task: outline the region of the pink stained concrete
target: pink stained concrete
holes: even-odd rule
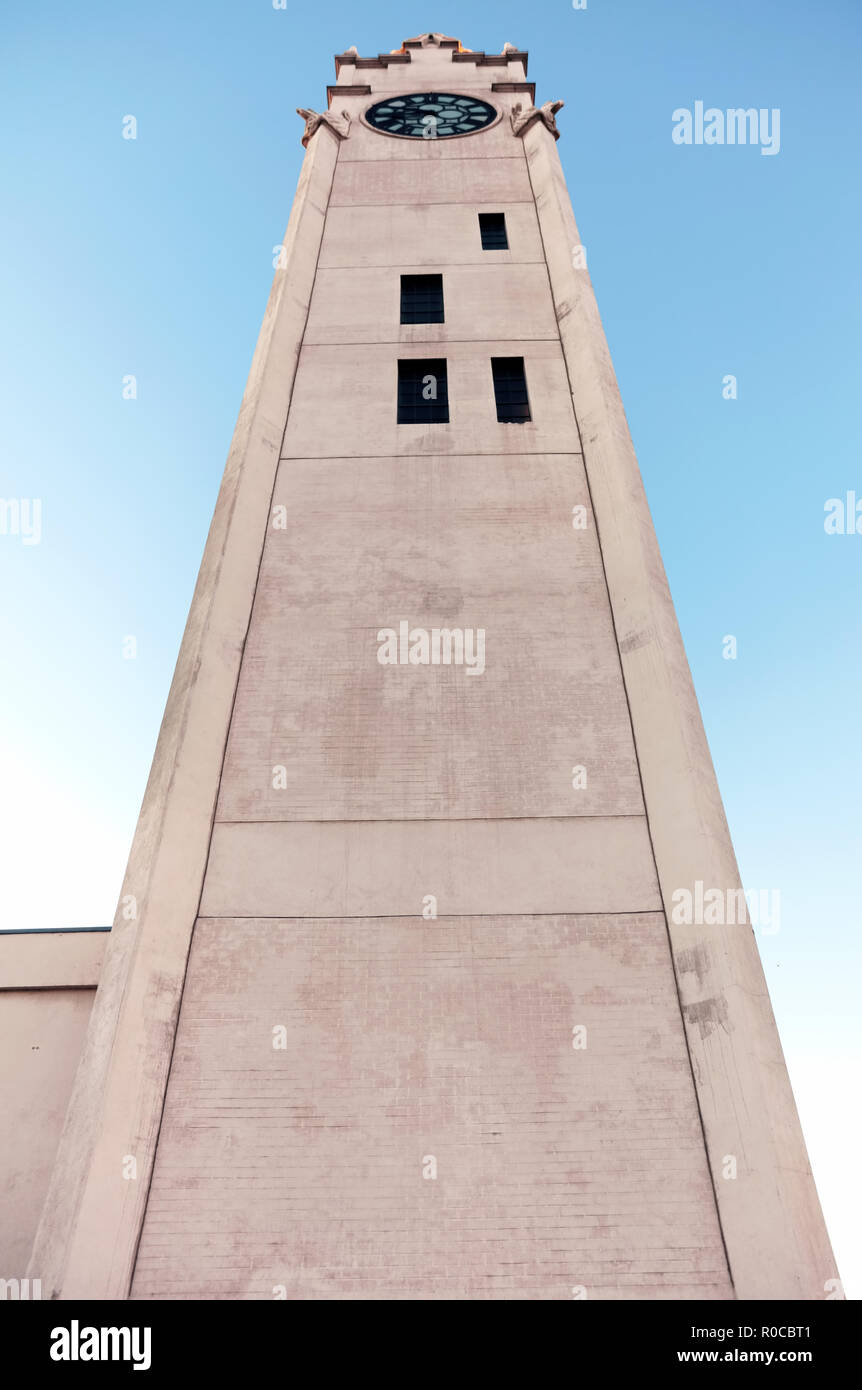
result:
[[[53,1166],[89,1018],[106,942],[105,932],[24,932],[0,934],[0,1142],[0,1278],[24,1278]]]
[[[289,1299],[571,1299],[573,1285],[586,1285],[591,1299],[728,1298],[731,1294],[704,1155],[661,913],[618,917],[294,920],[202,919],[198,921],[148,1212],[131,1295],[136,1298],[270,1298],[280,1284]],[[587,1026],[586,1050],[572,1048],[572,1028]],[[284,1024],[287,1047],[274,1050],[272,1029]],[[429,1155],[437,1160],[437,1179],[422,1177]]]
[[[217,814],[219,820],[468,818],[643,815],[643,803],[595,526],[574,532],[571,509],[589,502],[580,456],[532,453],[376,458],[283,459],[273,499],[291,518],[286,530],[269,529],[231,728]],[[405,617],[418,626],[454,625],[486,628],[487,666],[483,676],[468,679],[459,668],[386,669],[376,661],[378,629]],[[465,410],[477,430],[492,408],[488,355],[482,361],[487,399]],[[587,786],[574,793],[571,776],[575,764],[589,768]],[[392,411],[392,393],[378,384],[376,409]],[[536,411],[547,401],[539,378],[530,376]],[[272,767],[285,766],[285,787],[273,788]],[[456,450],[460,428],[438,425],[434,434],[450,429],[450,449]],[[528,445],[521,426],[514,429],[521,451]],[[350,425],[337,438],[345,447]]]
[[[597,1297],[725,1297],[730,1293],[651,855],[616,642],[553,306],[522,145],[504,123],[462,145],[457,162],[406,146],[391,158],[374,158],[384,138],[364,130],[344,162],[340,145],[327,218],[371,207],[375,217],[354,224],[337,270],[317,269],[273,500],[289,517],[286,529],[268,528],[228,744],[203,903],[221,919],[198,922],[133,1296],[260,1296],[285,1283],[289,1297],[570,1298],[575,1284]],[[414,242],[392,264],[364,267],[379,245],[378,225],[400,228],[416,203],[468,209],[436,246],[447,306],[445,325],[400,326],[397,290]],[[383,670],[375,660],[375,632],[403,615],[418,624],[480,624],[488,631],[488,669],[474,682],[457,670]],[[394,364],[398,356],[447,356],[451,424],[408,428],[394,423]],[[524,355],[534,421],[520,428],[496,423],[489,357]],[[476,207],[510,209],[508,261],[481,255]],[[585,1056],[572,1050],[571,1030],[587,1007],[592,1041]],[[447,1183],[422,1178],[420,1159],[445,1152]],[[282,1012],[289,1024],[288,1059],[270,1045]],[[423,895],[438,897],[440,921],[422,921]],[[573,765],[588,766],[588,787],[572,789]],[[572,529],[573,506],[587,510],[587,529]],[[679,1226],[668,1236],[668,1204],[677,1199]],[[273,766],[284,765],[286,786],[272,787]],[[284,920],[288,905],[317,920]],[[349,915],[328,917],[333,896]]]

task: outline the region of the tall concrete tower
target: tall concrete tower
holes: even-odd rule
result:
[[[305,160],[209,537],[31,1266],[46,1296],[111,1298],[638,1299],[824,1298],[836,1275],[750,924],[740,920],[739,876],[684,651],[558,157],[557,101],[537,105],[524,51],[477,52],[434,32],[373,58],[341,53],[323,114],[303,110]]]

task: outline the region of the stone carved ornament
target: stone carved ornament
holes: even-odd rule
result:
[[[297,112],[306,122],[301,144],[307,148],[309,141],[319,128],[323,125],[327,126],[338,139],[345,139],[348,135],[351,118],[347,111],[343,111],[339,114],[330,111],[319,113],[303,108],[296,108]]]
[[[545,102],[541,107],[531,106],[525,109],[519,103],[513,106],[511,114],[511,126],[515,135],[523,135],[536,119],[541,119],[547,128],[553,135],[555,139],[559,139],[560,133],[556,124],[555,115],[564,105],[563,100]]]

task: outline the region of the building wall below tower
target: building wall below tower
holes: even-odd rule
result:
[[[0,1279],[20,1279],[25,1275],[66,1112],[92,1006],[107,933],[99,932],[39,932],[0,933],[0,1029],[3,1039],[0,1062]]]

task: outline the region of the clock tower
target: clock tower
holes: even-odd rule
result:
[[[364,1299],[823,1299],[836,1275],[750,924],[737,916],[680,922],[673,905],[699,885],[741,903],[739,876],[688,667],[557,152],[559,101],[538,101],[521,48],[488,54],[432,32],[375,56],[340,53],[324,111],[303,110],[305,159],[200,572],[30,1273],[57,1297]]]

